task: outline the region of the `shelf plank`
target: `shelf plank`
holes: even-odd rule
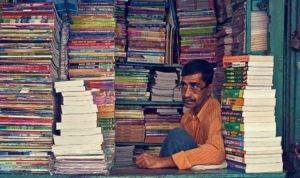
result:
[[[168,106],[181,106],[184,104],[181,102],[171,102],[155,101],[120,101],[116,100],[116,105],[141,105],[148,106],[152,105],[163,106],[167,105]]]
[[[116,145],[119,146],[160,146],[163,144],[161,143],[151,143],[137,142],[116,142]]]
[[[151,67],[157,67],[172,68],[182,68],[183,65],[179,64],[159,64],[145,63],[141,63],[127,62],[125,63],[117,62],[116,65],[121,65],[132,66],[136,66]]]

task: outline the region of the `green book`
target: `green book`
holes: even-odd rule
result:
[[[0,125],[0,130],[31,130],[40,131],[38,130],[47,131],[51,131],[52,129],[52,127],[50,126],[27,126],[21,125],[23,126],[17,125]]]
[[[235,89],[228,90],[226,89],[222,91],[222,96],[225,98],[242,98],[244,93],[244,90],[233,90]]]
[[[224,123],[224,128],[225,130],[229,130],[239,132],[243,132],[244,130],[244,124],[239,122],[224,122],[223,125]]]

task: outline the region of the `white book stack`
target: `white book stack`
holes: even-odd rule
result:
[[[84,82],[83,80],[79,80],[75,81],[71,81],[55,82],[55,89],[57,93],[61,93],[62,98],[61,113],[61,121],[56,123],[56,129],[60,131],[60,135],[54,135],[54,146],[51,148],[55,158],[54,165],[54,172],[60,174],[108,174],[109,169],[103,149],[102,150],[103,137],[101,128],[97,126],[97,114],[98,110],[93,101],[93,96],[91,91],[85,89]]]
[[[151,92],[151,101],[160,101],[171,102],[176,99],[177,101],[179,97],[177,92],[175,97],[174,92],[174,90],[176,86],[176,83],[178,79],[176,72],[164,72],[156,71],[154,77],[154,84],[152,85]]]
[[[247,173],[278,172],[283,172],[281,137],[276,135],[275,109],[276,103],[276,91],[273,87],[273,68],[274,64],[272,56],[235,56],[233,57],[225,57],[223,61],[225,69],[225,80],[224,89],[222,95],[222,118],[224,122],[224,131],[223,131],[225,146],[226,158],[229,168],[240,170]]]

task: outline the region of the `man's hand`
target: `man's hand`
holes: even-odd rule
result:
[[[143,153],[143,154],[137,157],[136,163],[138,167],[143,168],[148,168],[152,169],[159,168],[170,167],[174,167],[176,166],[171,157],[164,158],[160,158],[146,153]]]

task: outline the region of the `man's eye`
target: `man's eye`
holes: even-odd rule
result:
[[[193,87],[191,88],[198,89],[201,87],[199,85],[195,84],[191,86]]]
[[[186,84],[182,84],[180,85],[182,88],[186,88],[188,86]]]

